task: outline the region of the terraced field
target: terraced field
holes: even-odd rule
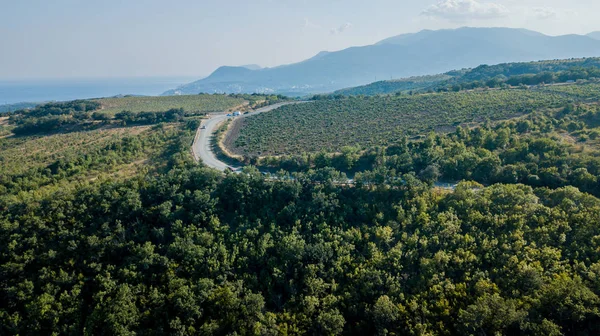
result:
[[[136,97],[108,98],[96,100],[102,104],[102,112],[111,115],[125,110],[133,112],[159,112],[166,111],[173,108],[182,108],[188,112],[219,112],[239,106],[246,101],[242,98],[236,98],[225,95],[208,95],[202,94],[200,95],[168,96],[154,97]]]
[[[393,143],[405,136],[414,136],[433,131],[452,131],[458,124],[505,119],[525,114],[537,109],[554,108],[562,106],[572,101],[566,94],[549,91],[511,90],[489,90],[468,92],[429,94],[412,96],[354,97],[345,99],[317,101],[307,104],[285,106],[274,111],[244,119],[238,132],[230,140],[233,145],[231,149],[234,153],[249,156],[260,156],[319,151],[335,152],[348,145],[358,146],[363,148]]]

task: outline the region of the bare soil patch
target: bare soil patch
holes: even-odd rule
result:
[[[240,150],[235,147],[235,142],[239,136],[240,132],[244,125],[245,118],[239,118],[241,119],[236,119],[230,124],[228,129],[225,133],[225,135],[222,140],[223,147],[228,152],[235,155],[242,155],[243,151]]]

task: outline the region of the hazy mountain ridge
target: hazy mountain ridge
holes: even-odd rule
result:
[[[469,68],[484,64],[533,61],[547,59],[561,59],[600,56],[600,41],[591,36],[569,35],[552,37],[531,30],[504,28],[462,28],[451,30],[425,30],[418,33],[400,35],[383,40],[373,45],[349,48],[334,52],[322,52],[313,57],[302,62],[271,68],[252,70],[242,67],[222,67],[206,78],[166,92],[164,94],[193,94],[202,92],[211,93],[223,92],[230,93],[271,93],[304,94],[329,92],[348,87],[364,85],[385,78],[401,78],[444,73],[454,69]]]
[[[255,64],[249,64],[245,65],[241,66],[241,67],[251,70],[259,70],[263,68],[259,65]]]
[[[594,31],[596,32],[592,32],[586,35],[587,36],[591,38],[593,38],[599,40],[600,40],[600,31]]]

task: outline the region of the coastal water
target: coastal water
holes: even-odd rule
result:
[[[0,105],[27,102],[64,101],[78,99],[108,97],[119,95],[159,95],[168,90],[193,81],[199,79],[198,77],[145,77],[143,78],[121,78],[99,79],[71,79],[49,80],[0,80]]]

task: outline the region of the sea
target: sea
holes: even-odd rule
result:
[[[201,77],[138,77],[134,78],[112,78],[90,79],[27,80],[0,80],[0,105],[28,102],[66,101],[78,99],[109,97],[120,95],[133,95],[156,96],[166,91],[199,79]]]

